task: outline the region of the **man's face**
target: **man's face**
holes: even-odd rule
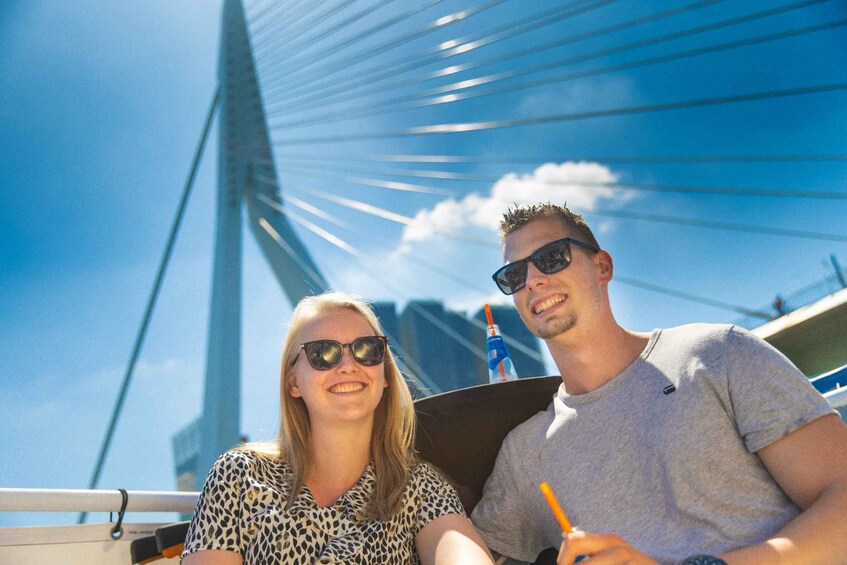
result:
[[[536,336],[548,340],[571,331],[586,314],[602,303],[602,292],[598,283],[594,259],[578,247],[572,245],[572,263],[566,268],[553,274],[544,274],[532,263],[528,263],[526,286],[513,295],[515,306],[528,329]],[[581,239],[578,234],[571,233],[558,218],[543,218],[532,222],[520,228],[506,237],[504,243],[504,262],[509,263],[526,258],[539,248],[551,242],[567,237]]]

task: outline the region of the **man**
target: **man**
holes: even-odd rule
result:
[[[607,287],[613,276],[612,257],[600,247],[584,220],[564,207],[546,204],[518,207],[505,213],[501,228],[505,266],[494,275],[496,283],[513,301],[528,329],[545,341],[564,381],[550,407],[512,431],[503,444],[493,472],[471,517],[491,549],[512,561],[530,562],[546,547],[560,547],[559,563],[570,564],[580,555],[589,555],[591,563],[743,564],[764,563],[847,563],[847,426],[784,356],[750,333],[733,326],[695,324],[640,334],[617,325],[610,306]],[[571,521],[580,529],[564,538],[537,485],[547,480]]]

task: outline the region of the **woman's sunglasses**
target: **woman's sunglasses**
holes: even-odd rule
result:
[[[553,274],[566,268],[571,264],[572,258],[571,244],[596,252],[600,249],[594,245],[570,238],[564,238],[547,244],[533,252],[529,257],[512,262],[502,267],[492,275],[494,281],[502,292],[507,295],[513,294],[524,288],[527,279],[528,263],[533,263],[543,274]]]
[[[329,370],[339,365],[342,359],[344,348],[349,348],[354,359],[363,366],[374,366],[383,362],[388,344],[388,336],[366,336],[358,338],[351,343],[343,344],[337,341],[328,339],[312,341],[302,344],[292,363],[296,363],[301,351],[305,351],[306,358],[311,366],[316,370],[323,371]]]

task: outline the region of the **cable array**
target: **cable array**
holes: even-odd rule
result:
[[[677,155],[647,154],[595,155],[566,151],[556,154],[545,144],[534,154],[513,152],[508,141],[513,131],[567,134],[574,127],[591,128],[594,122],[631,119],[644,114],[671,113],[680,118],[715,107],[741,114],[777,100],[842,100],[847,86],[844,73],[833,72],[805,83],[782,80],[723,88],[718,85],[688,98],[672,95],[628,105],[597,104],[579,110],[523,116],[513,110],[515,98],[561,92],[565,84],[588,85],[605,77],[637,72],[678,73],[680,63],[708,68],[718,56],[768,56],[768,49],[783,44],[807,45],[819,35],[841,31],[847,20],[828,17],[828,0],[807,0],[744,6],[709,0],[637,8],[618,0],[587,0],[539,4],[494,0],[463,5],[438,1],[408,2],[259,3],[248,11],[269,131],[274,145],[279,186],[286,209],[306,231],[339,245],[339,231],[351,232],[351,222],[341,218],[367,216],[366,221],[411,226],[415,218],[394,209],[403,193],[429,207],[446,198],[458,201],[472,194],[483,194],[511,172],[523,174],[546,163],[593,162],[609,167],[628,167],[626,176],[612,181],[547,179],[542,184],[604,193],[639,194],[693,199],[716,198],[841,204],[847,197],[842,187],[802,186],[731,186],[702,183],[657,182],[642,172],[649,167],[741,166],[844,162],[847,158],[836,146],[833,152],[773,153]],[[704,220],[685,214],[664,214],[638,209],[636,202],[626,208],[591,206],[579,211],[602,218],[844,243],[846,235],[818,229],[798,229],[747,222]],[[720,300],[630,279],[634,286],[748,315],[749,309]],[[497,246],[473,234],[438,228],[434,236],[470,245]],[[362,242],[344,249],[354,261],[363,259],[373,244],[373,230],[354,234]],[[466,279],[460,284],[449,272],[429,267],[433,274],[479,292],[486,292]],[[286,4],[287,20],[272,17]]]

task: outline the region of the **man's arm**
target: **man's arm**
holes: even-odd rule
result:
[[[500,554],[492,550],[491,552],[494,558],[495,565],[531,565],[529,562],[516,560]]]
[[[847,552],[847,512],[847,425],[832,413],[816,419],[760,450],[758,455],[781,488],[804,511],[771,538],[759,544],[731,551],[721,556],[729,565],[789,564],[794,565],[810,564],[821,565],[842,563]],[[618,536],[583,532],[576,532],[567,537],[561,548],[558,563],[566,565],[573,563],[577,555],[603,556],[607,563],[655,564],[652,559],[636,550]]]
[[[770,539],[757,545],[729,552],[723,558],[731,565],[741,565],[762,563],[821,564],[842,562],[847,552],[847,511],[847,426],[834,414],[818,418],[762,449],[757,453],[778,484],[803,512]]]

